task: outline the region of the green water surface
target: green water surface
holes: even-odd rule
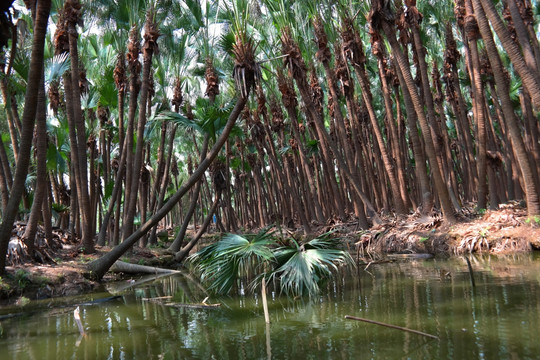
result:
[[[472,258],[476,287],[472,287],[464,258],[437,259],[376,264],[341,271],[335,280],[328,283],[318,298],[289,299],[274,293],[269,294],[270,325],[265,324],[260,295],[238,295],[226,297],[210,297],[207,303],[221,303],[220,308],[204,309],[182,308],[163,305],[168,302],[199,303],[208,295],[193,278],[180,275],[163,277],[138,284],[143,278],[134,278],[135,284],[126,281],[109,286],[109,292],[47,302],[33,302],[23,309],[24,315],[0,320],[0,359],[316,359],[540,359],[540,257],[529,254],[502,258],[488,257]],[[345,319],[345,315],[361,317],[417,330],[437,336],[439,340],[376,325]],[[81,337],[74,319],[73,311],[77,303],[87,336]],[[119,296],[107,302],[87,302],[113,295]],[[16,312],[22,309],[0,309],[0,315]],[[166,296],[173,297],[156,302],[146,299]]]

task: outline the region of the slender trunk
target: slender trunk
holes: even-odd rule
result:
[[[531,96],[536,111],[540,111],[540,77],[538,70],[534,71],[529,68],[526,63],[518,45],[513,40],[509,31],[499,16],[492,1],[493,0],[481,0],[480,4],[485,12],[486,17],[491,24],[501,42],[513,65],[516,71],[522,80],[524,86]]]
[[[195,236],[188,244],[175,254],[175,259],[177,262],[181,262],[188,256],[190,252],[200,239],[205,232],[209,225],[213,217],[213,216],[217,209],[221,195],[219,191],[215,196],[215,199],[201,227]]]
[[[44,77],[42,74],[42,80],[39,87],[38,96],[36,122],[36,140],[35,149],[37,154],[36,159],[36,185],[34,193],[34,197],[29,219],[23,237],[23,239],[31,254],[35,247],[35,238],[37,231],[38,222],[42,216],[42,203],[47,195],[47,181],[42,180],[47,178],[47,153],[46,110],[46,105],[44,81]]]
[[[75,153],[78,158],[77,161],[76,174],[79,209],[82,219],[82,246],[85,254],[94,253],[94,244],[91,223],[91,207],[89,195],[88,184],[86,146],[86,135],[84,118],[82,113],[79,82],[79,60],[77,44],[78,35],[74,18],[79,16],[67,16],[73,21],[68,21],[67,25],[68,29],[70,61],[71,65],[71,82],[73,118],[73,122],[76,128],[76,149]],[[65,11],[68,13],[77,11],[75,8],[78,4],[78,0],[65,2]]]
[[[30,161],[31,149],[34,126],[38,102],[38,97],[39,85],[42,78],[44,58],[44,45],[51,2],[50,0],[42,0],[38,2],[35,15],[34,32],[34,36],[32,46],[32,51],[27,82],[27,89],[25,97],[25,106],[23,112],[20,151],[14,177],[14,185],[11,191],[8,203],[3,215],[2,222],[0,226],[0,275],[5,272],[5,264],[8,245],[11,235],[13,224],[17,215],[20,200],[23,194],[27,172]]]
[[[535,185],[534,179],[532,174],[533,170],[529,161],[528,155],[522,138],[520,129],[509,94],[509,86],[505,78],[502,63],[492,36],[488,21],[481,5],[480,0],[473,0],[474,8],[481,34],[485,44],[490,63],[492,67],[496,85],[496,91],[502,105],[502,109],[515,152],[522,172],[525,189],[529,217],[540,215],[540,202],[538,189]]]
[[[386,22],[382,22],[383,29],[391,45],[392,50],[400,68],[413,103],[414,108],[417,114],[424,140],[426,151],[432,171],[432,174],[436,190],[439,197],[443,214],[446,221],[453,224],[456,220],[452,204],[450,200],[448,190],[442,176],[431,136],[431,131],[424,112],[422,102],[416,90],[414,82],[406,58],[397,41],[395,35],[395,30]]]
[[[477,146],[476,153],[476,160],[478,177],[477,188],[477,194],[478,198],[477,205],[477,209],[486,209],[487,205],[487,192],[488,194],[487,180],[486,136],[485,115],[484,106],[485,102],[484,95],[484,88],[481,77],[481,72],[480,57],[478,51],[477,40],[479,36],[476,25],[476,21],[473,14],[473,10],[471,0],[466,0],[465,4],[467,11],[465,22],[466,36],[468,41],[470,53],[469,59],[471,63],[469,67],[471,71],[470,75],[472,84],[473,94],[473,114],[476,121],[476,142]]]
[[[155,51],[157,36],[157,32],[153,23],[152,24],[153,9],[149,9],[147,14],[147,18],[145,26],[145,44],[143,50],[144,55],[143,62],[142,83],[139,102],[139,113],[137,129],[137,140],[135,156],[132,163],[127,162],[127,166],[132,166],[131,174],[131,183],[126,182],[126,188],[130,188],[126,206],[127,212],[125,216],[122,233],[123,239],[129,237],[133,231],[133,222],[135,217],[139,184],[140,174],[143,161],[144,133],[146,123],[147,107],[147,103],[149,94],[150,82],[150,76],[152,64],[152,56]]]
[[[247,102],[247,96],[239,99],[235,107],[232,111],[226,125],[221,134],[205,159],[199,165],[197,169],[193,174],[161,208],[145,223],[120,244],[118,245],[109,252],[98,259],[88,264],[87,268],[92,278],[101,279],[116,260],[120,258],[137,240],[145,234],[172,210],[178,202],[195,184],[201,178],[212,162],[217,156],[223,145],[227,139],[236,121]]]

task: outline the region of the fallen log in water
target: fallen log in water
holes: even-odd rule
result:
[[[384,323],[372,320],[346,315],[344,319],[348,319],[365,322],[378,325],[387,327],[399,330],[413,333],[431,338],[438,340],[439,340],[439,337],[416,330],[406,328],[394,325]]]
[[[117,261],[111,266],[110,271],[115,272],[120,272],[134,274],[142,274],[140,273],[149,274],[167,274],[180,273],[180,271],[176,270],[155,267],[129,263],[121,261]]]
[[[222,305],[220,303],[214,304],[202,304],[204,303],[196,304],[174,303],[166,303],[162,305],[173,307],[188,308],[201,309],[214,308],[218,308]]]

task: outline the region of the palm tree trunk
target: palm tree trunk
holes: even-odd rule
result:
[[[465,5],[467,10],[467,14],[465,20],[466,37],[469,45],[470,55],[469,59],[471,63],[469,67],[472,70],[470,75],[473,91],[473,114],[476,121],[476,142],[477,146],[476,153],[476,159],[478,179],[477,184],[477,194],[478,198],[477,205],[477,209],[486,209],[487,205],[487,197],[488,189],[486,180],[487,178],[486,138],[485,112],[484,107],[485,102],[484,95],[484,88],[481,77],[481,71],[480,58],[478,51],[477,40],[479,36],[475,23],[476,21],[473,14],[473,10],[471,0],[466,0]]]
[[[490,0],[481,0],[480,4],[485,12],[487,18],[491,24],[501,42],[513,65],[523,82],[524,86],[530,94],[537,112],[540,111],[540,76],[538,70],[534,71],[528,67],[518,46],[513,40],[509,31],[499,16],[492,1]]]
[[[130,188],[126,206],[127,211],[124,220],[122,235],[124,240],[130,236],[133,231],[133,223],[135,216],[137,204],[137,197],[139,185],[140,174],[143,161],[144,133],[146,123],[147,105],[150,85],[150,78],[152,63],[152,56],[157,49],[156,41],[158,36],[157,30],[152,18],[154,15],[153,7],[148,10],[145,26],[145,43],[143,47],[143,64],[142,83],[139,102],[139,113],[137,129],[137,140],[135,156],[132,163],[127,162],[127,166],[132,166],[131,174],[131,183],[126,182],[126,188]]]
[[[23,237],[23,239],[29,250],[30,255],[35,249],[35,238],[37,231],[38,222],[42,216],[42,203],[47,195],[47,181],[43,181],[47,176],[47,158],[46,105],[44,81],[44,77],[42,74],[42,80],[39,85],[36,122],[36,142],[35,149],[37,154],[36,159],[37,168],[36,171],[36,184],[32,206],[29,219]]]
[[[456,220],[453,207],[449,195],[448,190],[442,176],[432,139],[431,138],[431,131],[424,112],[422,102],[416,90],[407,60],[396,39],[395,30],[392,26],[383,20],[382,27],[384,32],[389,40],[393,53],[396,58],[412,100],[414,108],[417,114],[424,140],[426,151],[432,171],[432,174],[436,190],[440,200],[442,210],[445,220],[453,224]]]
[[[522,173],[526,196],[528,213],[530,217],[540,215],[540,202],[538,189],[535,185],[533,176],[533,172],[523,140],[520,129],[509,94],[509,87],[507,81],[504,76],[504,69],[491,33],[490,27],[485,13],[480,0],[473,0],[474,9],[482,37],[484,41],[494,76],[496,85],[496,91],[502,105],[502,109],[508,129],[517,158]]]
[[[237,119],[240,115],[247,102],[247,97],[242,97],[237,102],[236,106],[232,111],[226,124],[220,136],[204,160],[199,165],[199,166],[193,174],[161,208],[145,223],[120,244],[115,247],[109,252],[98,259],[87,264],[87,268],[91,277],[95,279],[101,279],[116,260],[120,258],[137,240],[145,234],[163,218],[169,213],[183,196],[199,181],[212,162],[217,156],[228,137]]]
[[[25,105],[23,113],[19,159],[18,159],[14,177],[14,183],[7,206],[4,212],[0,226],[0,276],[5,272],[5,266],[7,250],[13,224],[18,212],[19,204],[24,190],[26,177],[30,160],[33,134],[38,102],[39,85],[42,79],[44,60],[44,46],[48,20],[51,4],[51,0],[42,0],[37,3],[34,24],[34,36],[32,44],[32,51],[27,82],[27,89],[25,97]]]

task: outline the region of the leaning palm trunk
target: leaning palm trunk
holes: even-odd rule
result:
[[[206,170],[217,156],[233,127],[242,110],[247,102],[247,98],[240,98],[230,115],[227,123],[218,139],[205,159],[199,165],[199,166],[192,175],[164,205],[144,224],[121,243],[99,259],[93,261],[87,265],[90,277],[97,279],[101,279],[105,274],[113,263],[119,258],[134,244],[171,211],[177,203],[195,184],[204,174]]]
[[[372,94],[369,81],[365,69],[365,58],[361,40],[351,24],[342,34],[347,47],[345,51],[354,67],[359,82],[361,86],[363,99],[367,110],[371,125],[371,129],[375,136],[382,159],[383,165],[389,180],[393,200],[396,213],[401,214],[406,213],[405,200],[402,194],[392,161],[390,159],[386,145],[373,108]],[[388,118],[391,122],[391,113],[387,113]],[[380,52],[373,50],[377,56]],[[328,63],[324,68],[328,67]]]
[[[535,107],[536,111],[540,111],[540,75],[538,75],[538,69],[535,71],[528,66],[527,65],[521,52],[518,45],[514,42],[508,29],[504,24],[497,13],[492,0],[481,0],[478,5],[482,7],[485,15],[491,24],[501,42],[513,65],[523,82],[523,84],[531,96]],[[478,12],[477,7],[475,2],[475,12]]]
[[[237,119],[246,105],[250,91],[257,77],[260,73],[254,58],[254,45],[247,37],[245,33],[240,33],[237,37],[237,42],[234,47],[235,61],[234,75],[237,85],[240,89],[240,97],[235,105],[221,134],[205,159],[201,161],[198,167],[192,175],[164,205],[144,224],[121,243],[114,248],[108,253],[87,265],[89,276],[95,279],[101,279],[116,260],[117,260],[127,251],[143,236],[172,210],[178,202],[200,179],[213,161],[217,156],[233,128]]]
[[[340,153],[324,127],[323,119],[321,114],[314,111],[315,107],[313,103],[306,79],[306,67],[301,55],[297,44],[291,39],[289,34],[285,31],[282,35],[283,52],[288,55],[286,62],[290,67],[289,71],[291,72],[298,86],[302,99],[306,106],[308,112],[314,120],[317,131],[323,143],[330,147],[333,154],[338,154]],[[344,159],[339,156],[334,156],[341,169],[350,180],[357,196],[361,199],[369,215],[375,224],[381,221],[375,209],[367,195],[361,190],[359,180],[353,176]],[[366,226],[366,224],[361,225]]]
[[[432,170],[432,174],[436,190],[440,201],[443,214],[446,221],[453,223],[456,221],[453,207],[450,200],[448,190],[442,176],[434,146],[431,136],[430,128],[424,111],[422,102],[416,88],[407,59],[402,50],[397,40],[392,15],[379,2],[370,13],[371,23],[375,28],[381,27],[391,45],[392,52],[396,59],[403,76],[407,88],[411,97],[415,111],[416,111],[422,132],[426,153]]]
[[[509,88],[508,83],[504,76],[504,71],[486,16],[479,0],[473,0],[474,9],[482,37],[484,41],[496,83],[496,91],[502,105],[502,109],[515,152],[522,172],[526,195],[528,214],[530,217],[540,215],[540,202],[538,189],[535,185],[534,181],[533,172],[521,134],[519,124],[517,120],[509,94]]]
[[[32,46],[32,52],[29,69],[25,99],[25,105],[23,113],[20,149],[19,157],[17,163],[14,178],[13,187],[10,194],[9,200],[3,215],[0,227],[0,274],[4,274],[8,244],[11,236],[11,232],[18,210],[20,201],[24,190],[26,177],[30,161],[32,141],[38,101],[38,97],[39,85],[42,79],[44,58],[44,47],[47,25],[51,4],[51,0],[43,0],[38,2],[35,15],[34,26],[34,36]]]
[[[197,233],[191,241],[187,244],[179,251],[175,253],[175,261],[181,262],[188,256],[190,252],[193,248],[198,242],[206,231],[218,207],[221,196],[221,192],[218,191],[215,196],[215,199],[201,227]]]
[[[193,199],[191,202],[181,227],[175,239],[168,249],[169,250],[175,253],[179,251],[182,245],[188,226],[195,211],[200,191],[202,185],[202,181],[198,181],[195,187],[193,194]],[[206,133],[204,139],[200,154],[202,162],[206,156],[210,134]]]

